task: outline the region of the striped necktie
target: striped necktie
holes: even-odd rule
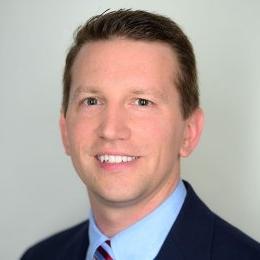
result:
[[[111,258],[112,253],[111,244],[110,245],[110,240],[106,240],[103,244],[98,247],[95,253],[94,258],[96,260],[113,260],[112,256]]]

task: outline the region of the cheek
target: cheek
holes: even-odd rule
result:
[[[70,144],[74,147],[74,149],[80,146],[84,143],[86,143],[91,142],[89,141],[93,139],[93,132],[94,132],[91,126],[92,125],[91,122],[87,122],[86,120],[75,120],[70,123],[70,127],[68,127],[68,135]]]
[[[149,143],[154,145],[152,146],[156,146],[156,150],[161,153],[167,153],[171,155],[172,156],[177,156],[181,147],[183,138],[183,127],[184,129],[183,122],[180,120],[173,119],[168,118],[167,121],[164,117],[164,120],[151,121],[150,126],[148,127],[143,126],[145,136]]]
[[[146,119],[136,121],[134,125],[132,125],[132,134],[133,140],[139,143],[139,144],[147,153],[152,154],[160,153],[164,150],[169,149],[173,146],[173,142],[175,133],[172,130],[172,124],[168,124],[170,123],[157,117],[152,117],[152,116]]]
[[[158,116],[151,116],[145,119],[141,120],[138,121],[133,129],[139,129],[139,132],[142,133],[145,137],[150,139],[150,141],[153,139],[159,140],[163,140],[168,139],[175,135],[175,129],[174,125],[167,116],[166,118],[161,115]]]

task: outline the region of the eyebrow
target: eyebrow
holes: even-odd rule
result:
[[[139,87],[133,87],[132,89],[131,87],[129,92],[130,94],[139,95],[152,95],[159,98],[163,100],[168,100],[168,97],[166,93],[162,90],[151,90],[147,88]],[[102,92],[98,90],[98,87],[92,86],[79,86],[73,91],[71,96],[72,98],[72,100],[76,98],[82,93],[96,94],[100,94]]]
[[[158,90],[142,89],[138,89],[131,91],[132,94],[139,95],[153,95],[157,97],[165,100],[167,97],[167,95],[162,91]]]
[[[78,87],[72,92],[71,97],[73,99],[77,98],[81,93],[86,93],[97,94],[101,92],[99,91],[98,91],[96,87],[92,86],[80,86]]]

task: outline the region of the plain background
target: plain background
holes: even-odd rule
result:
[[[89,17],[100,13],[107,9],[129,8],[149,10],[169,16],[179,23],[193,43],[197,59],[200,78],[201,98],[206,117],[206,125],[200,145],[190,158],[183,161],[183,176],[192,183],[195,189],[205,202],[217,213],[256,239],[260,240],[260,117],[260,75],[259,71],[260,51],[260,2],[256,0],[245,1],[233,0],[206,1],[178,0],[143,1],[137,0],[86,1],[80,0],[70,1],[0,0],[0,152],[0,259],[6,260],[17,259],[26,248],[37,240],[85,219],[88,213],[88,203],[85,188],[72,168],[69,158],[64,155],[59,135],[58,122],[61,97],[61,79],[66,52],[72,41],[73,31]]]

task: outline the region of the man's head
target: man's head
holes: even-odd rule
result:
[[[72,77],[72,67],[76,57],[80,50],[86,43],[96,41],[107,40],[119,37],[120,38],[130,39],[139,41],[156,42],[160,42],[168,44],[177,56],[178,64],[178,74],[175,82],[180,98],[180,103],[183,116],[185,119],[190,116],[193,111],[199,106],[199,91],[197,81],[197,75],[195,58],[192,46],[190,42],[186,36],[176,23],[166,17],[139,10],[135,11],[129,10],[120,10],[109,12],[96,16],[88,20],[86,24],[78,29],[76,33],[73,45],[70,49],[66,59],[66,63],[64,71],[63,82],[63,99],[62,106],[64,114],[66,114],[70,97],[70,92]]]
[[[144,205],[150,210],[160,203],[173,189],[179,178],[180,157],[188,156],[197,144],[202,127],[202,114],[198,106],[198,91],[196,81],[196,72],[194,56],[189,42],[185,36],[175,24],[166,18],[140,11],[117,11],[93,18],[77,32],[75,46],[70,50],[66,63],[64,78],[64,99],[60,122],[63,141],[67,154],[71,156],[74,165],[80,177],[87,186],[91,203],[94,210],[98,205],[114,207]]]

